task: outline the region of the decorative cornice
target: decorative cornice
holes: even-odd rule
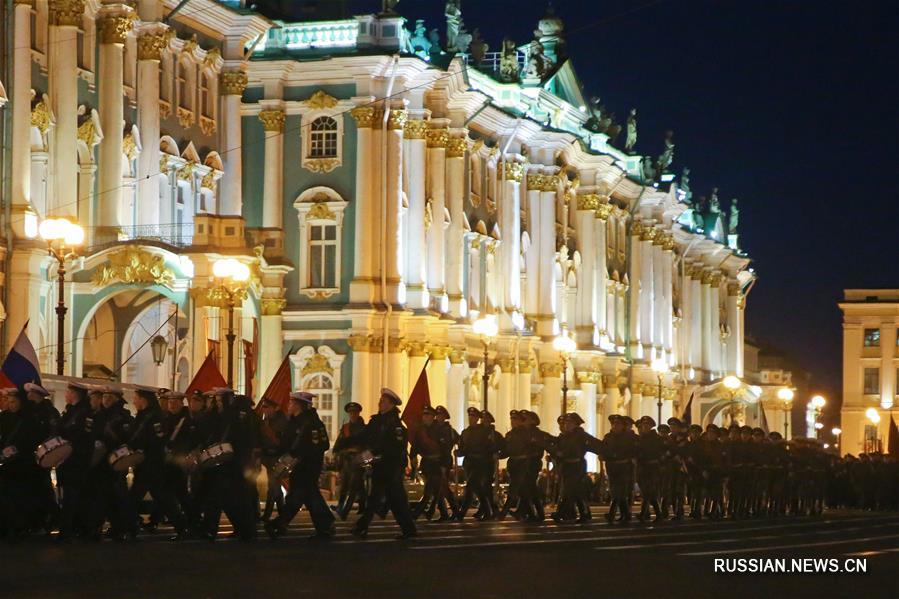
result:
[[[259,119],[262,123],[265,131],[278,132],[283,131],[284,125],[286,120],[286,116],[284,110],[274,109],[261,110],[258,116]]]
[[[102,265],[95,271],[92,281],[96,286],[104,286],[118,282],[129,284],[147,284],[170,285],[176,276],[165,264],[165,260],[162,256],[137,249],[124,249],[108,256],[107,262]]]
[[[601,373],[594,371],[577,372],[577,379],[579,383],[584,384],[599,384],[602,377]]]
[[[169,30],[165,33],[151,33],[139,35],[137,39],[137,54],[138,60],[153,60],[157,61],[161,60],[163,52],[168,45],[171,37],[168,32],[173,30]]]
[[[597,210],[599,207],[599,196],[595,194],[585,194],[577,196],[577,210]]]
[[[391,110],[388,119],[388,128],[392,130],[401,130],[403,129],[408,118],[408,111],[403,109],[399,109],[395,110]]]
[[[124,44],[129,33],[132,31],[134,22],[130,16],[118,16],[112,16],[104,17],[99,20],[99,36],[101,44]]]
[[[524,175],[524,165],[516,162],[506,162],[504,163],[500,163],[500,166],[504,165],[504,168],[498,168],[498,179],[503,180],[517,182],[521,182]]]
[[[425,139],[428,128],[428,122],[420,119],[416,119],[412,120],[407,120],[404,126],[404,139],[417,140],[421,140]]]
[[[465,152],[468,147],[468,141],[464,138],[450,138],[447,143],[447,158],[456,158],[463,157]]]
[[[321,90],[318,90],[309,98],[302,103],[307,107],[320,110],[333,108],[340,102],[332,96]]]
[[[609,204],[599,204],[596,209],[595,216],[598,219],[605,221],[608,219],[613,209],[613,206]]]
[[[540,373],[543,378],[560,378],[562,374],[562,364],[559,362],[544,362],[539,365],[539,369]]]
[[[528,173],[527,178],[527,187],[529,191],[551,192],[556,190],[559,184],[560,179],[558,175],[547,175],[539,173]]]
[[[429,128],[426,132],[427,148],[445,148],[449,138],[449,132],[447,128]]]
[[[373,106],[358,106],[350,111],[351,116],[355,119],[357,128],[372,128],[375,123],[375,118],[378,112]]]
[[[286,305],[286,299],[282,298],[261,298],[261,308],[263,316],[268,316],[281,315],[283,310]]]
[[[51,0],[49,3],[49,23],[53,26],[61,26],[80,27],[82,24],[82,20],[84,12],[84,0]]]
[[[221,93],[224,95],[242,95],[248,83],[248,78],[245,72],[239,70],[223,71],[220,76]]]

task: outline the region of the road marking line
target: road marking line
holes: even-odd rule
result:
[[[893,535],[867,537],[812,543],[806,543],[737,549],[702,552],[683,553],[677,555],[686,556],[700,556],[730,554],[758,552],[786,549],[826,546],[885,540],[899,538],[899,534]]]

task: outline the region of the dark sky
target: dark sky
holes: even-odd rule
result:
[[[665,129],[675,130],[675,170],[690,166],[693,193],[705,195],[716,185],[723,204],[739,197],[741,206],[741,244],[751,256],[760,279],[748,298],[747,330],[751,335],[784,351],[812,374],[812,387],[837,400],[841,393],[841,314],[836,304],[847,287],[899,287],[899,196],[896,179],[899,163],[899,4],[894,0],[815,1],[611,0],[555,0],[556,13],[566,21],[568,50],[588,96],[597,95],[622,119],[632,105],[639,111],[637,152],[658,155]],[[505,35],[524,44],[547,7],[545,0],[462,0],[463,17],[469,32],[477,26],[494,51]],[[441,0],[402,0],[396,9],[409,19],[425,18],[427,27],[445,28]],[[379,2],[350,2],[354,10],[381,6]]]

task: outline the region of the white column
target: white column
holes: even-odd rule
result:
[[[142,225],[157,224],[165,221],[160,220],[159,171],[160,152],[159,147],[160,134],[159,89],[159,67],[162,54],[168,44],[166,32],[156,29],[139,34],[137,55],[138,85],[137,91],[138,113],[138,124],[140,132],[142,149],[138,157],[137,169],[138,181],[138,197],[137,224]]]
[[[714,349],[713,345],[712,324],[712,312],[717,310],[717,306],[712,305],[711,288],[710,290],[711,273],[703,273],[701,282],[702,314],[702,368],[711,373],[714,369],[712,356]]]
[[[263,125],[265,136],[263,203],[263,228],[283,228],[283,222],[283,129],[286,118],[285,111],[278,109],[266,109],[259,112],[259,118]]]
[[[530,364],[523,362],[519,362],[517,375],[517,386],[516,409],[523,410],[532,410],[531,399],[531,391],[532,377]]]
[[[662,265],[662,286],[663,294],[661,315],[662,319],[662,346],[664,350],[666,358],[672,363],[674,337],[673,322],[673,261],[674,257],[673,252],[673,240],[669,237],[667,237],[663,246]]]
[[[740,329],[739,300],[739,290],[737,285],[735,283],[728,285],[727,308],[727,324],[730,330],[730,334],[726,341],[727,355],[727,359],[725,369],[728,373],[733,373],[740,377],[740,366],[738,358],[742,342],[742,337]]]
[[[734,341],[737,353],[737,360],[736,375],[742,378],[745,374],[744,348],[745,336],[745,300],[741,291],[737,296],[737,318],[736,333],[738,338]]]
[[[452,425],[458,430],[464,421],[467,399],[465,385],[465,373],[464,352],[458,350],[454,350],[449,354],[450,365],[447,383],[447,398],[445,407],[449,410]]]
[[[641,357],[647,360],[651,358],[651,349],[653,342],[654,319],[653,310],[653,299],[654,293],[653,284],[654,280],[653,267],[653,248],[651,238],[641,238],[639,299],[640,313],[640,341],[643,351]]]
[[[722,344],[720,332],[720,278],[716,273],[712,278],[710,286],[710,338],[711,350],[710,357],[712,370],[720,374],[724,369],[722,361]]]
[[[577,400],[577,413],[582,416],[585,422],[583,426],[584,430],[595,437],[598,433],[597,412],[597,385],[600,377],[599,373],[593,372],[581,372],[577,374],[580,385],[580,393]],[[597,471],[597,456],[591,452],[586,455],[588,471],[593,472]]]
[[[539,282],[538,301],[539,309],[537,333],[542,336],[547,337],[552,335],[552,320],[557,311],[561,311],[561,307],[554,307],[555,283],[554,269],[556,261],[556,195],[557,177],[544,177],[544,182],[541,188],[540,209],[538,225],[540,229],[540,244],[537,258],[539,266]]]
[[[410,120],[405,123],[405,128],[403,144],[405,149],[404,177],[406,182],[406,192],[408,204],[408,219],[405,270],[407,305],[414,309],[426,308],[429,302],[426,285],[426,269],[428,265],[428,252],[430,248],[426,240],[426,212],[427,208],[426,183],[428,176],[426,172],[426,156],[427,152],[425,139],[428,123],[424,120]]]
[[[446,190],[446,199],[450,214],[450,222],[447,232],[445,249],[446,253],[446,286],[450,316],[454,318],[462,317],[463,283],[464,233],[463,222],[465,218],[464,210],[465,170],[464,156],[467,145],[465,138],[450,138],[447,143]]]
[[[48,45],[48,87],[56,123],[53,133],[54,143],[52,166],[54,184],[50,190],[47,204],[49,212],[56,216],[75,216],[78,212],[76,179],[78,171],[77,146],[77,109],[78,105],[77,88],[77,29],[81,26],[85,3],[77,1],[54,0],[50,5],[50,27]],[[110,96],[109,90],[117,83],[118,99],[118,112],[119,164],[121,164],[122,114],[122,81],[121,46],[130,27],[130,20],[117,45],[104,43],[105,35],[115,35],[115,26],[124,24],[114,21],[112,25],[101,19],[98,23],[98,32],[101,40],[99,83],[100,88],[101,126],[107,137],[115,137],[115,132],[109,129],[106,122],[101,119],[108,111],[102,108]],[[107,58],[104,71],[104,48],[114,47],[120,59],[110,65]],[[113,208],[118,206],[120,195],[114,191],[114,197],[101,196],[100,201],[111,199]],[[114,182],[117,189],[121,184],[121,176]],[[31,81],[30,70],[23,82]],[[100,192],[105,191],[101,178]],[[106,84],[107,74],[113,80]]]
[[[431,220],[427,233],[427,265],[426,282],[431,300],[436,302],[435,308],[440,309],[446,289],[444,251],[445,251],[445,219],[446,147],[450,132],[445,128],[432,128],[427,131],[427,193],[430,204]]]
[[[503,283],[503,316],[500,326],[505,330],[512,330],[511,314],[521,309],[520,274],[520,242],[521,238],[520,225],[520,183],[524,167],[520,163],[505,162],[505,172],[498,170],[498,184],[501,185],[502,193],[499,209],[500,213],[500,228],[502,237],[501,256],[502,263],[501,276]]]
[[[219,89],[221,94],[221,155],[223,160],[224,172],[219,185],[220,193],[219,214],[227,216],[242,216],[242,161],[241,101],[242,95],[247,85],[247,74],[241,70],[229,70],[221,72]]]
[[[622,346],[625,344],[625,334],[626,326],[625,322],[626,308],[626,294],[630,292],[630,287],[620,283],[617,286],[615,297],[615,309],[616,331]],[[641,347],[637,343],[637,348]]]
[[[355,120],[357,136],[355,185],[356,193],[355,219],[354,276],[350,286],[350,301],[354,304],[367,304],[373,301],[375,266],[379,254],[376,242],[376,232],[379,231],[378,218],[379,213],[376,186],[377,174],[375,158],[376,153],[373,149],[374,135],[373,126],[380,126],[375,109],[370,106],[360,106],[352,109],[351,114]]]
[[[615,340],[610,333],[612,328],[608,313],[608,272],[606,226],[611,207],[607,202],[597,206],[593,223],[595,228],[593,251],[595,257],[594,270],[594,312],[596,316],[596,322],[600,337],[600,344],[606,344]]]
[[[388,287],[388,300],[394,304],[400,304],[399,289],[403,282],[403,264],[401,232],[400,223],[402,204],[403,150],[403,129],[407,116],[406,109],[395,109],[390,112],[387,132],[387,172],[385,173],[387,186],[387,221],[386,252],[387,257],[386,272]],[[410,224],[410,231],[414,228],[414,224]]]
[[[350,345],[353,351],[352,358],[352,381],[351,400],[359,403],[362,407],[362,414],[367,417],[377,412],[378,391],[371,386],[371,370],[372,354],[369,345],[370,339],[363,336],[350,338]]]
[[[621,394],[614,376],[606,375],[604,382],[605,392],[604,407],[603,412],[606,419],[611,415],[621,413],[620,405],[621,401]]]
[[[120,209],[122,200],[124,95],[123,90],[123,46],[133,24],[126,5],[104,5],[102,11],[108,10],[107,16],[102,16],[99,22],[99,74],[98,79],[100,102],[100,120],[104,136],[99,145],[98,188],[97,196],[99,225],[107,229],[116,229],[123,223]]]
[[[260,318],[259,339],[259,371],[258,375],[259,385],[259,396],[266,389],[281,363],[283,358],[282,310],[285,301],[274,298],[263,298],[261,302],[262,308],[262,314]]]
[[[540,287],[539,258],[541,249],[540,228],[540,211],[541,197],[540,186],[542,179],[542,175],[529,174],[527,178],[528,229],[530,244],[526,257],[525,269],[526,273],[526,283],[524,303],[526,313],[532,317],[540,313],[539,291]]]
[[[561,412],[561,362],[544,362],[540,366],[543,382],[543,386],[541,394],[541,405],[540,416],[542,429],[554,435],[559,434],[557,420]]]
[[[11,157],[11,189],[13,205],[20,209],[29,204],[31,200],[31,162],[30,147],[31,99],[30,95],[31,69],[31,29],[30,25],[32,0],[15,0],[14,15],[13,81],[6,83],[12,85],[11,103],[12,117],[12,142],[10,147]]]
[[[695,266],[691,266],[686,280],[689,287],[689,299],[688,348],[688,361],[691,367],[697,369],[703,367],[703,322],[701,272]]]
[[[617,291],[618,283],[609,278],[606,282],[605,298],[606,296],[606,328],[610,343],[615,346],[619,345],[620,335],[617,323],[616,311],[617,297],[618,293]]]
[[[643,232],[643,227],[641,221],[635,221],[632,226],[627,241],[630,245],[630,254],[628,268],[628,273],[629,286],[627,290],[630,300],[629,323],[627,332],[622,325],[618,327],[622,341],[629,339],[629,348],[633,359],[642,359],[643,351],[641,340],[641,331],[645,325],[644,311],[642,295],[646,290],[641,288],[641,280],[643,244],[640,238]],[[619,319],[619,325],[624,321],[622,308],[616,307],[616,312]]]
[[[493,412],[496,422],[496,430],[504,434],[511,428],[509,411],[515,407],[515,385],[514,360],[510,358],[506,358],[499,361],[500,373],[498,395],[498,400]]]
[[[430,351],[430,359],[428,362],[428,376],[430,397],[432,406],[441,405],[446,405],[448,378],[448,362],[447,358],[448,352],[445,347],[438,347]]]
[[[652,251],[653,273],[653,296],[652,300],[653,322],[653,330],[652,339],[654,351],[653,358],[661,357],[664,344],[664,310],[666,297],[664,287],[663,264],[663,250],[661,245],[659,236],[661,232],[657,231],[656,239],[651,247]]]
[[[581,264],[577,283],[576,300],[577,305],[575,322],[577,338],[580,344],[594,345],[593,337],[596,325],[596,316],[595,287],[594,282],[596,257],[600,251],[605,251],[597,247],[595,240],[595,211],[598,205],[598,196],[592,195],[582,195],[577,197],[576,230],[577,242],[581,257]]]

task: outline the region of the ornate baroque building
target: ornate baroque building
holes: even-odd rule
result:
[[[88,239],[68,268],[65,373],[183,388],[211,348],[223,355],[228,320],[211,266],[220,257],[234,257],[251,268],[249,290],[237,307],[234,379],[241,389],[263,390],[289,351],[294,385],[321,393],[320,412],[336,428],[344,403],[355,399],[371,414],[381,385],[406,395],[426,366],[433,402],[447,405],[459,426],[468,405],[482,405],[483,345],[471,324],[484,315],[495,315],[500,333],[489,345],[488,403],[505,431],[509,408],[533,408],[547,424],[559,416],[562,383],[567,378],[569,407],[583,414],[591,431],[601,433],[610,413],[656,414],[657,376],[650,364],[662,359],[670,369],[662,377],[663,415],[682,412],[694,391],[731,373],[742,377],[745,297],[755,278],[737,245],[736,214],[722,214],[716,199],[692,202],[687,182],[669,173],[674,147],[670,135],[657,159],[634,154],[636,119],[629,121],[623,150],[614,145],[619,129],[602,108],[586,99],[564,45],[564,24],[550,13],[539,22],[537,39],[522,46],[504,40],[500,52],[490,52],[477,31],[470,35],[450,7],[443,41],[392,12],[327,21],[275,22],[234,2],[190,1],[16,0],[6,18],[8,42],[5,175],[4,340],[8,346],[25,324],[48,372],[56,360],[56,263],[29,233],[38,219],[64,215],[84,225]],[[156,333],[167,338],[169,357],[157,367],[145,342]],[[559,355],[552,342],[563,333],[578,344],[570,359]],[[692,402],[697,423],[711,406]]]

